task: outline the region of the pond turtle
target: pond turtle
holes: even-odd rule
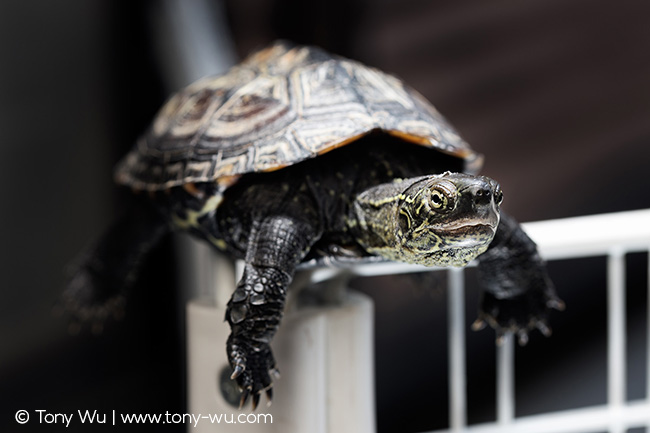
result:
[[[116,166],[116,182],[141,193],[131,212],[111,227],[97,243],[80,256],[70,278],[64,300],[81,320],[106,316],[120,301],[123,289],[134,284],[137,268],[162,235],[172,230],[188,230],[221,251],[245,261],[244,272],[228,304],[225,317],[232,331],[227,343],[227,356],[242,392],[242,405],[251,395],[254,407],[265,390],[270,400],[275,362],[269,345],[281,321],[287,289],[297,268],[305,263],[348,262],[373,257],[432,266],[463,266],[477,257],[483,292],[477,327],[489,323],[499,333],[516,332],[524,343],[530,330],[537,328],[548,335],[548,309],[563,308],[535,246],[513,219],[500,212],[502,193],[497,181],[476,174],[482,160],[423,97],[391,75],[316,48],[277,43],[251,56],[224,75],[202,78],[171,97],[129,154]]]

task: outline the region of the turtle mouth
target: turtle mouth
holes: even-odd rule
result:
[[[487,217],[474,220],[458,220],[445,224],[440,224],[435,227],[432,227],[436,232],[442,235],[447,234],[455,235],[470,234],[473,232],[479,232],[490,231],[494,234],[498,226],[500,220],[499,215],[495,213]]]
[[[490,243],[494,237],[498,224],[498,219],[495,221],[484,221],[471,223],[455,224],[435,230],[442,241],[443,248],[448,249],[468,248],[482,245],[486,245]]]
[[[498,225],[498,220],[496,221],[485,221],[469,223],[459,223],[446,225],[438,228],[438,231],[446,233],[456,233],[467,232],[475,230],[482,230],[487,229],[495,231]]]
[[[466,226],[447,232],[448,236],[458,239],[453,244],[456,246],[465,246],[485,243],[486,238],[489,238],[490,242],[496,233],[496,227],[484,224],[478,224],[474,225]]]

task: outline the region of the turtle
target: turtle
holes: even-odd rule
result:
[[[499,182],[477,174],[484,158],[467,144],[440,113],[422,96],[393,75],[313,46],[299,46],[281,40],[249,56],[224,74],[202,78],[179,91],[164,104],[150,126],[115,169],[115,182],[138,193],[131,209],[79,257],[70,274],[64,298],[68,309],[81,319],[103,318],[122,305],[125,289],[136,285],[138,267],[163,235],[174,230],[188,231],[231,257],[244,260],[244,271],[226,307],[225,318],[232,330],[225,345],[233,376],[240,388],[242,406],[250,399],[255,409],[263,392],[271,402],[274,373],[278,371],[270,345],[282,318],[287,289],[297,269],[309,265],[340,263],[344,265],[371,259],[399,261],[437,267],[464,266],[476,258],[483,293],[475,329],[491,325],[500,337],[513,331],[524,344],[531,329],[550,335],[549,310],[564,308],[536,246],[513,218],[500,211],[503,195]]]

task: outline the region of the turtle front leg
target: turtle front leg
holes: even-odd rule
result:
[[[479,280],[484,289],[478,318],[472,328],[476,330],[482,329],[487,321],[497,332],[497,343],[501,342],[506,332],[516,333],[520,344],[524,345],[528,340],[528,332],[536,328],[546,336],[552,334],[547,320],[551,309],[564,310],[564,304],[557,295],[555,288],[549,276],[544,262],[538,253],[536,245],[525,233],[517,222],[509,216],[502,213],[497,232],[487,251],[478,257]]]
[[[272,398],[272,374],[278,374],[270,344],[282,318],[288,285],[291,281],[296,267],[306,254],[318,236],[314,229],[308,224],[289,217],[267,217],[254,225],[250,235],[244,273],[227,306],[226,317],[232,331],[227,342],[227,354],[233,372],[231,377],[236,380],[242,391],[240,406],[245,404],[249,396],[252,396],[253,410],[258,405],[261,392],[265,391],[270,402]]]

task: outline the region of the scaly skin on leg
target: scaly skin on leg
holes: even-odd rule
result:
[[[73,263],[68,272],[68,278],[61,302],[61,308],[77,322],[91,322],[96,328],[110,316],[118,314],[123,307],[125,291],[133,285],[137,277],[137,271],[145,257],[170,229],[164,218],[152,204],[137,200],[128,213],[111,226],[98,241],[80,254]]]
[[[250,236],[244,273],[227,306],[226,319],[230,325],[232,332],[227,341],[227,353],[233,372],[232,377],[242,389],[241,407],[251,395],[254,409],[258,405],[261,392],[265,390],[270,403],[272,396],[272,374],[277,372],[270,344],[282,318],[287,289],[296,268],[318,236],[309,224],[284,216],[276,216],[266,218],[254,224]]]
[[[501,220],[495,237],[487,251],[478,257],[479,282],[484,288],[478,320],[472,325],[475,330],[483,328],[486,322],[497,331],[497,342],[501,342],[506,332],[513,332],[518,335],[519,343],[523,346],[528,340],[528,331],[538,328],[545,336],[549,336],[551,331],[548,325],[548,317],[551,309],[564,310],[564,304],[557,295],[553,284],[549,277],[545,264],[538,252],[535,244],[524,232],[516,221],[508,215],[501,213]]]

